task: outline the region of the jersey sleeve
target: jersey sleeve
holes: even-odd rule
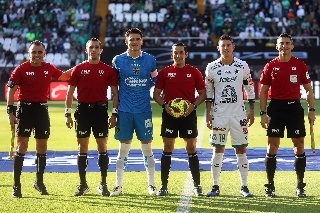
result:
[[[52,72],[53,72],[52,77],[52,78],[57,79],[63,74],[63,71],[59,69],[52,64],[49,64],[49,67]]]
[[[302,61],[301,62],[301,84],[307,84],[311,82],[311,78],[310,80],[308,69],[306,64]]]
[[[75,66],[72,71],[71,74],[70,78],[68,82],[69,85],[73,86],[77,86],[78,82],[78,73],[77,75],[78,66]]]
[[[156,84],[155,83],[155,88],[163,90],[164,88],[164,84],[165,80],[164,77],[165,69],[162,69],[159,73],[157,77]]]
[[[205,83],[203,79],[203,75],[202,74],[198,68],[193,68],[195,69],[196,79],[195,86],[197,90],[201,90],[205,89]]]
[[[260,79],[260,83],[264,85],[271,85],[271,80],[270,67],[270,63],[267,63],[264,68],[262,73],[261,74]]]
[[[118,74],[111,66],[110,69],[110,73],[109,86],[117,86],[118,84]]]
[[[211,77],[210,68],[210,64],[208,64],[205,71],[205,80],[206,96],[206,100],[209,101],[213,101],[214,97],[214,79],[212,75]]]
[[[115,56],[112,60],[112,68],[118,72],[119,72],[119,68],[117,64],[118,58],[118,56]]]
[[[15,82],[13,83],[19,85],[20,85],[21,81],[21,68],[22,70],[21,66],[17,66],[12,72],[11,77],[10,75],[9,81]]]
[[[247,63],[244,63],[244,68],[243,85],[247,95],[247,99],[250,100],[256,99],[255,98],[255,94],[253,82],[251,76],[250,69]]]

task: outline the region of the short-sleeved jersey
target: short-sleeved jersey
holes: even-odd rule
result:
[[[207,98],[214,98],[213,107],[213,116],[240,116],[246,114],[243,97],[243,84],[247,94],[248,99],[255,99],[254,89],[250,73],[250,70],[246,62],[234,57],[233,62],[229,65],[225,65],[221,63],[220,58],[208,64],[206,68],[206,88]],[[246,82],[246,85],[243,83]]]
[[[47,102],[49,95],[49,90],[51,78],[57,79],[61,76],[63,72],[50,63],[45,62],[41,62],[41,66],[35,67],[31,66],[30,61],[28,61],[16,67],[13,71],[9,80],[13,82],[18,85],[19,95],[18,93],[19,100],[22,100],[32,102]]]
[[[304,62],[293,56],[292,56],[288,62],[280,62],[278,57],[266,64],[260,78],[260,83],[264,85],[271,85],[271,91],[270,97],[271,99],[286,100],[296,100],[301,98],[300,89],[300,85],[310,83],[311,81],[306,64]]]
[[[116,71],[110,66],[100,61],[98,64],[91,64],[87,61],[85,61],[74,67],[69,81],[69,85],[76,86],[77,88],[77,96],[78,102],[83,103],[108,102],[107,96],[107,92],[108,86],[118,86],[118,76]]]
[[[145,52],[141,51],[141,55],[136,58],[133,58],[126,52],[123,53],[114,57],[112,63],[114,69],[117,70],[119,77],[119,103],[118,110],[120,111],[134,113],[148,112],[151,111],[150,95],[151,79],[151,72],[156,71],[156,61],[155,57]]]
[[[188,101],[192,103],[196,101],[195,94],[196,90],[205,90],[205,85],[204,80],[201,72],[196,68],[188,64],[187,64],[182,68],[178,68],[173,65],[168,66],[164,68],[159,72],[156,83],[155,88],[163,90],[164,98],[164,102],[168,102],[176,98],[181,98]]]

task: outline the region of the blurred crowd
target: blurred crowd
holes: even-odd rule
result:
[[[123,35],[123,31],[128,27],[138,27],[143,29],[146,37],[167,37],[163,39],[149,40],[144,45],[155,46],[169,46],[178,39],[170,39],[173,37],[183,37],[186,43],[197,46],[207,46],[214,45],[214,39],[225,33],[240,39],[236,39],[238,46],[274,46],[274,40],[263,39],[263,37],[277,36],[283,32],[287,32],[292,35],[304,37],[309,36],[319,37],[320,11],[319,0],[297,0],[293,1],[287,0],[204,0],[204,6],[205,10],[201,13],[197,8],[197,1],[193,0],[135,0],[131,1],[125,0],[109,1],[112,3],[131,3],[130,12],[158,13],[163,8],[167,9],[163,22],[127,22],[124,18],[123,22],[117,22],[115,16],[110,10],[106,18],[107,22],[106,36],[116,38]],[[294,42],[296,46],[312,46],[316,45],[316,39],[298,39]],[[111,39],[108,43],[109,46],[122,45],[123,42],[115,42]],[[199,40],[185,38],[200,37],[202,38]]]
[[[30,42],[37,39],[44,42],[47,53],[69,53],[69,58],[71,62],[75,64],[75,59],[84,57],[84,49],[85,43],[90,36],[88,33],[88,25],[91,18],[91,1],[87,0],[4,0],[0,0],[0,63],[2,59],[6,66],[11,63],[15,64],[14,60],[14,55],[18,53],[26,54]]]

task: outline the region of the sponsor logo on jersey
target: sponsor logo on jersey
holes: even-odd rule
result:
[[[191,78],[191,74],[187,74],[187,77],[190,78]]]
[[[217,131],[221,131],[222,132],[226,131],[226,128],[216,127],[212,127],[212,130]]]
[[[129,77],[125,79],[125,82],[127,86],[134,87],[140,87],[147,86],[148,79],[142,79],[134,77]]]
[[[168,73],[168,77],[170,77],[171,78],[176,76],[176,73]]]
[[[82,75],[86,75],[90,73],[90,70],[82,70],[81,73]]]
[[[292,70],[296,70],[296,67],[292,67]]]
[[[220,77],[219,82],[232,82],[236,81],[237,77],[238,76],[233,76],[235,77]]]
[[[36,74],[33,72],[26,72],[26,75],[30,76],[34,76]]]
[[[280,67],[273,67],[273,69],[271,70],[278,71],[280,70]]]

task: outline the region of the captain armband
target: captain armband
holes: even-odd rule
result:
[[[211,102],[212,104],[213,100],[212,98],[211,98],[206,98],[205,102]]]
[[[248,102],[251,103],[255,103],[255,99],[248,99]]]
[[[12,81],[8,81],[7,86],[11,88],[13,88],[16,84],[16,83]]]

